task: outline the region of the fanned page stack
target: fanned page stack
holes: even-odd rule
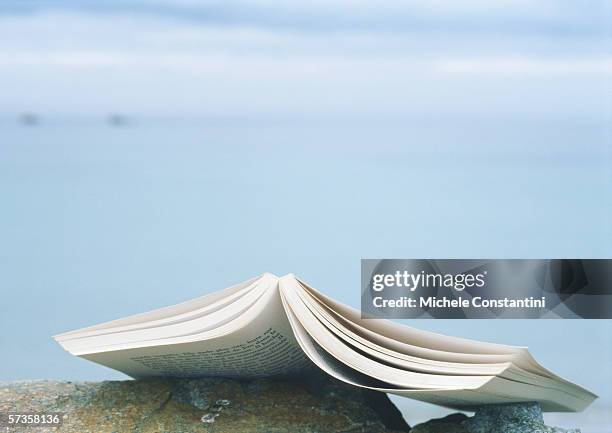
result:
[[[132,377],[167,376],[187,377],[210,376],[249,378],[302,373],[317,367],[336,378],[353,385],[399,395],[458,409],[468,409],[476,405],[515,402],[539,401],[545,411],[582,411],[596,398],[594,394],[557,376],[539,365],[525,348],[494,344],[434,334],[387,321],[361,318],[360,312],[324,296],[291,274],[280,278],[267,273],[221,291],[177,305],[54,336],[64,349],[75,355],[122,372]]]

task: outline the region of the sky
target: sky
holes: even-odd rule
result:
[[[0,6],[0,292],[3,296],[0,341],[0,380],[43,378],[82,380],[119,379],[122,375],[68,355],[49,337],[53,334],[180,302],[230,285],[266,271],[278,274],[293,272],[331,296],[358,308],[360,258],[499,258],[608,257],[612,254],[610,108],[612,65],[609,1],[465,1],[461,2],[371,1],[119,1],[3,0]],[[510,344],[527,345],[545,366],[597,392],[602,398],[586,414],[552,418],[564,426],[581,425],[585,433],[609,432],[612,397],[612,326],[610,321],[500,321],[485,326],[479,321],[419,321],[409,324],[443,333]],[[405,401],[397,401],[410,423],[446,413],[437,408]],[[37,113],[41,123],[28,129],[15,121],[24,112]],[[129,125],[114,129],[105,122],[110,113],[125,114]],[[605,359],[601,368],[583,368],[584,362]]]
[[[24,110],[76,116],[121,111],[142,116],[364,115],[387,116],[435,114],[466,115],[601,116],[611,91],[605,79],[612,71],[610,44],[610,6],[606,1],[486,1],[448,2],[348,1],[344,0],[277,2],[266,0],[227,2],[164,1],[100,2],[68,1],[8,1],[0,4],[0,81],[3,85],[0,112],[8,116]]]

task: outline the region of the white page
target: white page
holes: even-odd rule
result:
[[[474,375],[498,375],[511,366],[511,362],[504,362],[485,364],[476,364],[443,362],[415,357],[391,350],[377,344],[354,333],[340,322],[328,311],[326,306],[321,304],[306,291],[297,292],[306,305],[329,330],[348,344],[385,363],[389,363],[403,369],[435,374]]]
[[[584,409],[592,402],[592,398],[581,396],[577,397],[570,394],[535,386],[510,381],[503,379],[493,378],[476,389],[434,389],[422,390],[398,389],[389,384],[374,380],[368,376],[357,372],[333,357],[320,347],[308,333],[286,304],[289,319],[298,340],[304,351],[315,364],[324,371],[337,379],[353,385],[365,388],[394,394],[457,409],[472,409],[475,405],[523,402],[538,400],[545,411],[575,411]]]
[[[403,388],[418,388],[422,389],[450,387],[448,388],[462,387],[471,388],[479,386],[491,378],[491,376],[465,376],[449,375],[445,376],[412,372],[388,366],[375,361],[342,344],[330,331],[325,328],[307,308],[298,296],[296,292],[303,289],[293,276],[287,276],[279,279],[279,286],[284,300],[301,324],[318,345],[340,361],[355,370],[381,381]]]
[[[257,283],[255,288],[234,302],[210,314],[190,320],[186,322],[181,322],[151,329],[146,328],[137,330],[91,336],[82,338],[59,341],[66,350],[73,351],[99,351],[101,347],[120,346],[125,348],[158,344],[163,344],[165,339],[189,338],[207,331],[218,329],[223,325],[229,323],[239,317],[263,295],[270,286],[277,283],[271,278],[264,278]]]
[[[517,354],[524,348],[484,342],[448,336],[413,328],[386,320],[378,319],[362,319],[359,311],[341,303],[324,295],[310,286],[302,280],[298,280],[301,285],[337,313],[356,323],[378,334],[403,342],[412,346],[428,350],[432,354],[436,354],[449,358],[444,360],[461,362],[459,358],[463,355],[507,355]],[[479,359],[476,356],[471,359]]]
[[[253,287],[259,280],[272,274],[265,273],[222,290],[194,299],[171,306],[165,307],[147,312],[134,315],[64,333],[53,336],[57,340],[66,340],[78,336],[95,335],[96,331],[102,331],[117,328],[136,326],[164,319],[173,319],[181,315],[198,309],[203,308],[229,297],[236,293]]]
[[[210,303],[200,308],[194,306],[200,304],[200,298],[180,304],[185,308],[189,305],[193,305],[194,309],[186,312],[158,319],[139,322],[123,326],[106,326],[92,330],[88,330],[73,332],[56,336],[54,338],[59,341],[65,341],[103,335],[115,334],[130,331],[136,331],[146,329],[152,329],[174,324],[184,323],[198,318],[202,318],[218,311],[223,308],[228,307],[238,301],[249,293],[253,291],[262,284],[266,284],[266,276],[258,279],[245,287],[219,299],[214,301],[209,299]]]
[[[289,321],[293,329],[294,334],[303,351],[311,360],[315,365],[328,374],[337,379],[352,385],[384,392],[389,392],[396,389],[393,385],[374,379],[370,376],[356,371],[347,366],[339,361],[324,350],[317,344],[300,323],[284,300],[283,300]]]
[[[273,285],[255,306],[256,311],[250,311],[249,319],[243,321],[230,333],[206,340],[177,344],[171,344],[81,355],[84,358],[123,372],[128,375],[137,378],[152,376],[169,376],[188,377],[211,376],[251,378],[301,372],[312,368],[312,364],[304,354],[294,336],[281,303],[277,285]]]
[[[389,354],[377,350],[372,350],[371,343],[364,339],[358,340],[351,338],[346,331],[336,328],[329,320],[334,320],[316,300],[307,291],[297,291],[304,302],[324,325],[328,327],[335,335],[341,338],[348,344],[352,345],[357,349],[385,363],[413,371],[438,374],[475,375],[495,375],[502,378],[575,395],[580,395],[585,390],[564,381],[555,380],[526,371],[510,363],[496,364],[485,366],[474,364],[444,363],[442,368],[438,362],[435,367],[425,362],[412,362],[414,358],[410,360]]]

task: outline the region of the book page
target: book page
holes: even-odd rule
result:
[[[426,362],[443,368],[450,366],[458,372],[457,368],[472,365],[474,369],[471,374],[491,374],[495,372],[496,366],[501,364],[508,367],[511,362],[512,367],[503,369],[495,374],[508,379],[521,382],[551,387],[576,394],[590,393],[585,389],[566,380],[551,372],[539,364],[530,353],[527,348],[486,343],[429,333],[426,335],[435,335],[439,341],[446,339],[452,342],[456,340],[485,345],[492,345],[495,349],[504,348],[509,349],[512,353],[498,354],[481,353],[483,354],[448,352],[415,346],[396,339],[402,337],[402,332],[394,333],[395,329],[413,333],[425,332],[387,321],[362,319],[357,311],[326,296],[298,280],[301,286],[305,288],[305,295],[315,299],[313,305],[318,306],[321,313],[333,324],[339,329],[343,330],[347,336],[356,340],[367,346],[404,359],[401,354],[416,355],[409,358],[418,362],[419,357]],[[371,329],[381,330],[394,338],[375,332]],[[398,352],[385,352],[386,348]],[[338,312],[343,311],[346,316]],[[370,353],[376,357],[375,352]]]
[[[525,395],[540,402],[545,410],[566,411],[581,410],[592,402],[592,398],[586,398],[568,393],[563,393],[559,399],[558,390],[553,390],[537,386],[519,383],[513,383],[507,379],[493,378],[477,389],[399,389],[390,384],[378,381],[367,375],[357,372],[330,355],[318,345],[301,325],[295,316],[289,311],[288,316],[297,338],[304,351],[315,364],[324,371],[337,379],[353,385],[365,388],[411,398],[460,410],[472,410],[474,405],[491,404],[503,404],[526,401]],[[551,391],[555,397],[550,399]]]
[[[376,343],[388,342],[392,340],[410,346],[410,354],[428,359],[452,362],[477,363],[485,363],[506,362],[512,360],[526,352],[526,348],[483,342],[461,338],[442,335],[413,328],[386,320],[376,319],[362,319],[359,311],[332,299],[314,289],[305,282],[298,280],[300,284],[310,293],[338,315],[342,316],[345,320],[351,322],[368,331],[371,338],[383,337]],[[400,348],[401,344],[394,347]]]
[[[154,310],[80,329],[59,334],[54,337],[57,341],[102,333],[113,330],[114,331],[125,329],[137,329],[149,326],[156,321],[163,322],[164,319],[176,320],[182,315],[187,314],[195,310],[204,309],[218,304],[223,305],[223,301],[230,301],[235,295],[239,296],[246,291],[251,290],[259,282],[269,274],[263,274],[232,286],[228,288],[194,299],[174,305]]]
[[[286,307],[287,315],[297,340],[304,352],[318,368],[335,378],[349,384],[379,391],[389,392],[395,389],[393,385],[377,380],[366,374],[361,373],[353,369],[342,363],[321,348],[308,333],[300,323],[287,305]]]
[[[302,351],[294,336],[283,308],[278,291],[278,287],[275,283],[258,301],[249,313],[249,320],[237,319],[233,331],[219,337],[185,343],[161,345],[80,355],[84,358],[120,371],[134,378],[153,376],[193,377],[209,376],[253,378],[298,373],[312,368],[312,364]]]
[[[448,362],[426,359],[406,354],[405,352],[410,352],[410,346],[393,340],[390,342],[401,346],[402,352],[395,351],[387,347],[376,344],[381,338],[386,338],[373,333],[362,328],[362,336],[352,330],[360,327],[348,321],[341,316],[333,314],[326,305],[322,304],[307,291],[298,291],[298,294],[306,305],[328,329],[347,344],[375,359],[407,370],[436,374],[487,375],[498,375],[511,366],[511,362],[501,362],[484,364]],[[363,337],[364,332],[369,332],[368,338]]]
[[[394,367],[378,362],[347,346],[339,340],[310,312],[297,294],[298,290],[304,290],[293,276],[287,276],[280,279],[279,285],[284,302],[300,323],[317,344],[339,361],[360,373],[368,375],[377,380],[391,384],[395,387],[410,389],[447,388],[476,388],[492,378],[492,376],[472,376],[428,374],[409,371]]]
[[[582,393],[574,394],[572,387],[565,387],[563,383],[522,371],[518,368],[512,367],[503,372],[508,374],[508,378],[490,376],[477,387],[468,384],[451,387],[410,388],[397,386],[397,382],[388,383],[377,379],[378,375],[372,370],[368,373],[354,368],[348,363],[331,354],[329,346],[325,349],[318,344],[316,334],[307,329],[293,312],[294,308],[288,299],[291,295],[283,296],[288,315],[289,321],[303,350],[318,367],[334,377],[347,383],[357,386],[398,395],[458,409],[469,409],[476,405],[498,403],[522,402],[535,400],[540,402],[545,410],[566,411],[581,410],[592,402],[594,396]],[[343,344],[337,344],[334,348],[339,348]],[[309,298],[302,295],[302,301]],[[290,291],[281,291],[282,295]],[[317,309],[313,314],[322,311]],[[321,315],[318,319],[326,319]]]
[[[109,332],[89,337],[73,338],[66,340],[59,340],[63,347],[73,353],[79,354],[111,350],[124,349],[185,342],[207,338],[208,334],[213,334],[222,329],[228,329],[223,325],[229,325],[232,330],[236,320],[238,320],[250,310],[253,305],[257,303],[264,294],[276,284],[276,280],[267,278],[259,281],[254,288],[230,304],[211,313],[195,317],[190,320],[142,329],[117,332]]]

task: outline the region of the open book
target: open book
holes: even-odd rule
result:
[[[382,320],[362,319],[360,312],[325,296],[291,274],[280,278],[267,273],[226,289],[177,305],[54,336],[64,349],[75,355],[120,371],[132,377],[165,376],[189,377],[210,376],[250,378],[301,373],[317,367],[338,379],[353,385],[408,397],[453,408],[464,409],[483,404],[538,401],[546,411],[582,411],[596,398],[594,394],[555,375],[538,364],[525,348],[494,344],[440,335]]]

